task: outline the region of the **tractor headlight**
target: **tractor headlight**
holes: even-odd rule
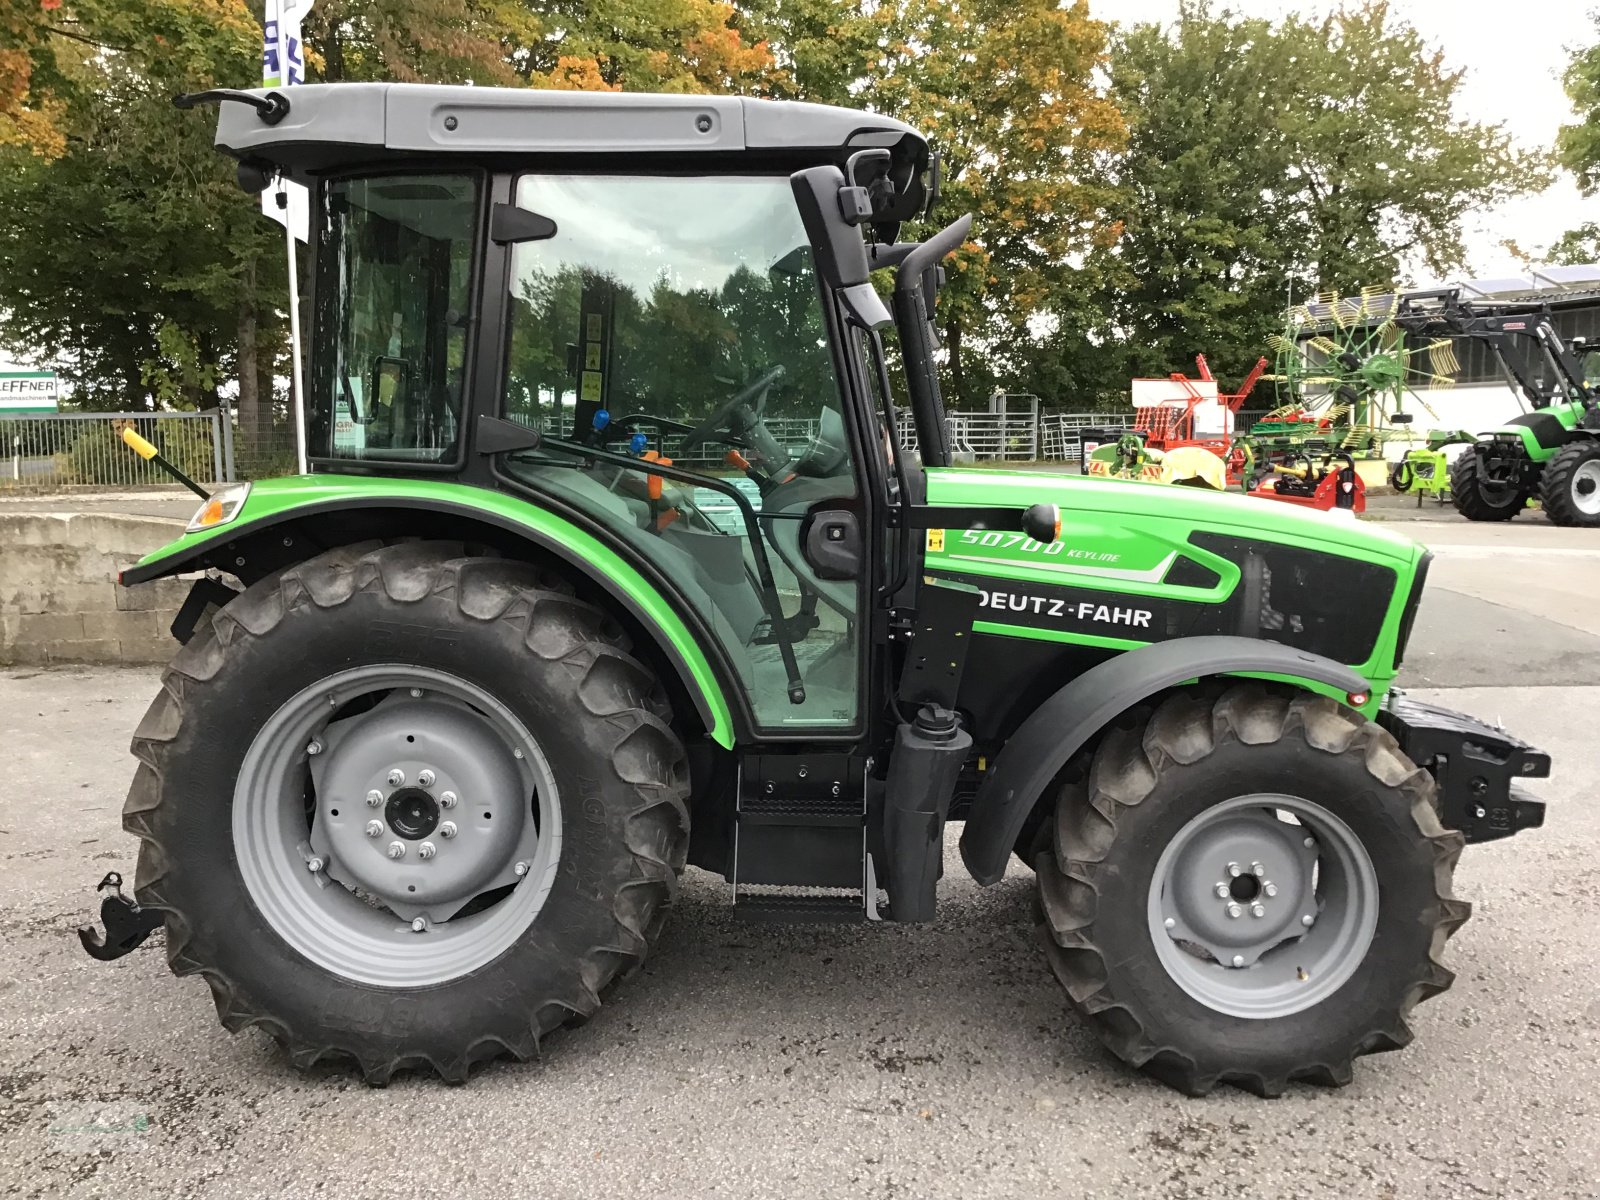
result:
[[[251,483],[241,483],[222,488],[209,497],[195,513],[188,523],[185,531],[192,532],[208,530],[228,523],[235,519],[243,507],[250,492]]]

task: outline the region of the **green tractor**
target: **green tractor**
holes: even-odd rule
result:
[[[1499,428],[1479,435],[1469,452],[1458,455],[1450,469],[1451,500],[1462,515],[1473,521],[1504,521],[1514,517],[1536,498],[1553,524],[1563,526],[1600,527],[1600,392],[1586,378],[1584,359],[1597,348],[1579,342],[1567,347],[1553,328],[1547,309],[1539,305],[1462,300],[1457,289],[1441,289],[1402,296],[1398,323],[1413,333],[1471,338],[1488,344],[1530,409]],[[1537,366],[1519,348],[1530,349]]]
[[[1512,778],[1547,774],[1550,760],[1505,732],[1404,697],[1392,687],[1420,602],[1429,555],[1399,535],[1232,495],[951,465],[930,323],[945,258],[969,237],[968,217],[919,242],[896,240],[937,191],[927,142],[906,124],[864,112],[747,99],[353,84],[222,94],[218,141],[253,187],[279,172],[314,187],[307,419],[309,474],[226,488],[207,499],[186,534],[122,574],[124,584],[198,575],[173,631],[182,644],[138,730],[125,827],[140,839],[135,911],[164,921],[171,969],[206,979],[227,1028],[262,1027],[298,1066],[344,1058],[375,1084],[408,1067],[460,1082],[481,1059],[531,1056],[560,1027],[588,1019],[650,952],[688,865],[726,879],[735,914],[756,922],[934,920],[948,823],[961,821],[960,860],[980,886],[1036,871],[1048,959],[1071,1005],[1123,1060],[1195,1095],[1224,1082],[1274,1096],[1294,1080],[1346,1084],[1357,1056],[1406,1044],[1412,1006],[1451,984],[1441,948],[1470,911],[1450,890],[1461,847],[1541,824],[1544,810]],[[897,452],[903,389],[921,456]]]

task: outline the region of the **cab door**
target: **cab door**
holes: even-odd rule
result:
[[[737,682],[756,736],[854,736],[863,729],[866,580],[861,579],[864,480],[860,436],[844,399],[856,384],[846,355],[835,353],[837,319],[788,177],[527,173],[513,182],[514,207],[543,219],[539,236],[512,245],[506,274],[507,336],[503,415],[546,433],[539,452],[508,457],[503,469],[516,483],[589,517],[663,576],[720,649]]]

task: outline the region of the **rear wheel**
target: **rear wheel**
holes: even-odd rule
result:
[[[1468,450],[1457,458],[1450,471],[1451,499],[1458,512],[1471,521],[1502,521],[1511,519],[1526,506],[1527,496],[1518,482],[1489,479],[1482,457],[1476,450]]]
[[[1213,698],[1183,694],[1166,701],[1148,720],[1111,731],[1095,754],[1087,782],[1068,783],[1057,800],[1053,843],[1037,860],[1050,960],[1073,1005],[1120,1058],[1195,1096],[1227,1082],[1270,1097],[1297,1079],[1333,1085],[1349,1083],[1355,1056],[1404,1046],[1412,1037],[1405,1018],[1415,1003],[1448,987],[1453,977],[1438,961],[1444,943],[1471,911],[1450,894],[1451,875],[1464,839],[1437,822],[1432,779],[1407,760],[1387,732],[1331,700],[1244,685]]]
[[[137,885],[139,902],[165,911],[170,965],[178,975],[203,974],[227,1028],[264,1027],[305,1067],[326,1056],[355,1058],[368,1081],[381,1084],[399,1067],[422,1066],[461,1081],[474,1062],[502,1054],[529,1058],[546,1032],[595,1011],[604,987],[643,958],[674,893],[687,846],[685,759],[657,680],[630,653],[626,634],[599,610],[574,598],[569,584],[523,563],[466,556],[459,545],[414,543],[336,550],[253,585],[177,656],[133,741],[140,764],[124,810],[125,827],[142,838]]]
[[[1559,526],[1600,527],[1600,442],[1586,438],[1564,447],[1554,455],[1546,466],[1541,483],[1541,496],[1544,509],[1552,522]]]

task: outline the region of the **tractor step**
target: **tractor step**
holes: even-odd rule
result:
[[[841,893],[817,895],[793,894],[765,894],[747,892],[739,895],[734,911],[739,919],[759,923],[779,924],[860,922],[868,918],[864,897],[861,893]]]
[[[736,914],[758,921],[848,921],[868,918],[865,828],[864,762],[846,754],[751,754],[742,765],[732,877]]]

